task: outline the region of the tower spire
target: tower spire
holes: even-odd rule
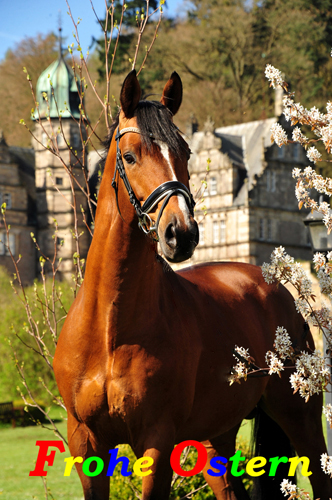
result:
[[[61,12],[59,9],[58,20],[58,28],[59,36],[58,34],[59,46],[59,59],[63,58],[62,57],[62,34],[61,36],[62,30],[62,25]]]

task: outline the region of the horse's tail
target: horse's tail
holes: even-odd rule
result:
[[[288,477],[289,463],[280,463],[277,468],[274,476],[269,476],[269,472],[271,464],[268,460],[273,457],[285,457],[289,458],[295,455],[294,450],[287,436],[275,421],[268,416],[264,411],[258,408],[253,429],[254,453],[255,457],[263,457],[267,459],[267,463],[265,467],[265,473],[258,477],[254,478],[254,484],[252,496],[253,500],[279,500],[284,499],[283,493],[281,492],[280,485],[283,480]],[[296,477],[291,477],[292,483],[296,483]]]

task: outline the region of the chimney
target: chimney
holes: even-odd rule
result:
[[[275,115],[276,117],[280,117],[282,115],[283,111],[283,98],[284,92],[281,86],[277,86],[275,89]]]

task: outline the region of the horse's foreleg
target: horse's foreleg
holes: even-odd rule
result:
[[[208,459],[205,467],[203,471],[204,476],[208,484],[213,491],[217,500],[250,500],[242,482],[241,477],[236,477],[230,474],[229,462],[227,463],[225,475],[219,476],[213,476],[208,474],[207,471],[210,467],[210,460],[214,457],[224,457],[228,460],[230,456],[234,455],[235,451],[235,441],[239,426],[237,426],[225,434],[222,435],[209,441],[204,441],[203,443],[208,453]]]
[[[159,425],[142,441],[142,444],[133,449],[137,457],[143,456],[153,458],[153,464],[147,468],[153,472],[142,478],[142,500],[169,500],[171,481],[173,472],[170,463],[170,456],[173,450],[175,438],[173,432],[170,432],[170,426]]]
[[[109,460],[108,448],[106,448],[102,445],[98,444],[92,432],[83,424],[77,421],[73,416],[68,413],[68,442],[70,451],[73,457],[82,457],[83,461],[90,457],[95,456],[102,458],[105,464],[107,464]],[[84,493],[84,500],[109,500],[109,483],[110,478],[106,474],[105,466],[100,474],[94,477],[90,477],[83,473],[82,468],[82,464],[76,462],[75,465],[78,472]]]

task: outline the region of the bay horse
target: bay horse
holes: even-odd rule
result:
[[[157,254],[157,238],[167,261],[180,262],[191,257],[198,242],[198,227],[193,216],[194,203],[189,189],[188,170],[189,147],[172,121],[182,102],[182,82],[175,71],[164,88],[160,102],[141,100],[141,89],[134,70],[125,78],[120,95],[121,110],[111,129],[108,152],[98,198],[94,236],[87,259],[85,278],[61,331],[54,360],[54,369],[58,387],[68,411],[68,438],[71,455],[86,458],[98,456],[108,465],[109,450],[123,443],[129,443],[137,457],[153,457],[152,473],[142,478],[142,500],[165,500],[169,498],[172,472],[170,456],[175,444],[190,439],[202,442],[208,451],[208,460],[203,473],[218,500],[244,500],[249,498],[239,477],[231,475],[228,462],[226,474],[218,478],[207,474],[210,458],[218,456],[229,458],[235,451],[235,437],[242,421],[257,407],[268,424],[261,439],[266,449],[284,433],[300,455],[310,458],[311,482],[315,497],[326,500],[332,497],[331,481],[320,469],[320,454],[326,452],[321,420],[322,395],[314,395],[307,404],[300,396],[292,394],[288,375],[252,378],[241,384],[229,384],[230,369],[235,363],[233,351],[235,345],[247,347],[259,366],[265,366],[265,352],[272,349],[277,326],[285,326],[298,349],[306,349],[307,342],[314,348],[310,332],[304,335],[305,320],[296,311],[292,297],[284,287],[266,284],[259,267],[242,263],[215,263],[198,265],[176,272]],[[86,500],[109,500],[109,478],[105,471],[91,478],[83,473],[81,464],[76,463]],[[263,500],[282,498],[279,483],[271,481],[262,496]]]

